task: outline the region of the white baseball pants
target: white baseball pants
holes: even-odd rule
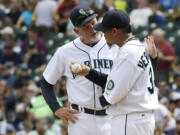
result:
[[[76,114],[76,115],[78,119],[74,124],[70,122],[69,121],[68,130],[68,135],[111,135],[110,132],[111,132],[110,129],[110,124],[109,119],[110,121],[110,116],[106,115],[107,116],[98,116],[89,114],[82,112],[80,114]]]
[[[122,115],[112,116],[111,121],[110,119],[111,127],[111,135],[154,135],[155,125],[155,120],[153,112],[144,112],[142,113],[135,113],[126,115]]]

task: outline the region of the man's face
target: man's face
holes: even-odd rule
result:
[[[113,33],[112,29],[110,30],[108,30],[103,32],[107,43],[110,47],[111,46],[114,44],[113,39]]]
[[[34,32],[32,31],[30,31],[29,30],[28,35],[31,41],[32,39],[33,41],[36,40],[37,36],[38,35]]]
[[[100,32],[95,31],[93,27],[93,25],[97,23],[96,17],[95,19],[93,19],[82,26],[78,28],[76,28],[77,32],[76,33],[81,37],[91,42],[96,42],[99,38]]]

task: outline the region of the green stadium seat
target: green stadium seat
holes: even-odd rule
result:
[[[14,33],[17,38],[23,39],[22,40],[26,38],[27,36],[27,30],[29,29],[25,26],[22,27],[18,29],[16,29],[15,28]]]

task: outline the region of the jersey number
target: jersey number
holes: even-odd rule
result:
[[[151,67],[149,71],[150,78],[150,82],[151,86],[148,87],[148,92],[149,90],[150,94],[153,94],[154,92],[154,86],[152,77],[153,77],[152,71]]]

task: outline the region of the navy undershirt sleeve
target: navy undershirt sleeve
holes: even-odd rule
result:
[[[60,106],[56,98],[55,93],[53,87],[53,85],[49,84],[44,78],[43,76],[41,82],[42,95],[43,95],[46,102],[49,106],[53,112],[54,112],[60,108]]]
[[[154,58],[150,57],[153,68],[154,71],[158,70],[157,69],[158,62],[158,58],[152,59]]]
[[[105,88],[106,83],[107,79],[107,77],[108,75],[97,71],[93,69],[90,69],[90,71],[88,75],[86,76],[85,77],[89,80],[93,82],[98,85],[99,85],[103,88]]]
[[[104,96],[103,94],[99,99],[100,101],[101,106],[104,107],[111,104],[108,102],[107,101]]]

